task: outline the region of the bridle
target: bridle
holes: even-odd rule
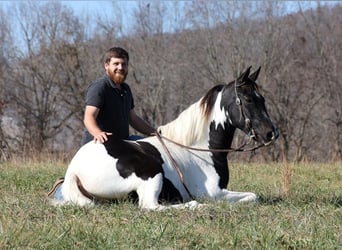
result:
[[[245,82],[241,83],[238,87],[237,82],[237,80],[235,80],[234,83],[234,90],[236,103],[239,107],[240,113],[240,121],[243,116],[245,119],[245,127],[251,132],[247,133],[250,135],[250,139],[252,139],[256,137],[255,131],[252,125],[250,120],[247,116],[245,112],[243,107],[242,102],[238,94],[237,88],[242,86],[246,83]]]
[[[250,130],[249,134],[250,134],[249,138],[250,138],[249,142],[244,143],[244,144],[237,148],[219,149],[210,149],[198,148],[187,146],[183,144],[179,143],[164,136],[157,130],[155,132],[155,136],[157,137],[164,149],[172,163],[172,164],[176,171],[184,188],[188,194],[191,199],[193,199],[193,197],[185,184],[183,175],[177,163],[173,157],[165,144],[163,140],[168,141],[176,145],[189,150],[209,152],[239,152],[254,151],[259,148],[264,147],[270,144],[260,144],[255,146],[251,148],[243,148],[252,141],[252,139],[256,137],[256,135],[250,120],[247,116],[245,112],[240,98],[237,91],[237,88],[245,84],[243,83],[237,86],[237,80],[235,80],[234,85],[235,99],[235,103],[239,106],[240,114],[240,121],[243,116],[245,119],[245,126]]]

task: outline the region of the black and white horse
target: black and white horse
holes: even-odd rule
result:
[[[205,96],[182,112],[175,120],[158,128],[158,132],[164,137],[173,140],[171,141],[154,136],[135,141],[118,140],[113,137],[103,144],[90,142],[82,147],[73,158],[67,170],[62,188],[63,200],[58,203],[69,203],[82,206],[92,204],[97,200],[108,200],[126,197],[129,193],[134,192],[138,195],[139,205],[142,209],[159,210],[171,207],[180,208],[188,207],[192,208],[198,206],[197,200],[207,199],[222,200],[229,202],[244,202],[255,201],[258,197],[252,192],[237,192],[226,190],[229,179],[229,173],[226,150],[217,150],[230,148],[236,127],[243,131],[260,144],[267,145],[274,141],[278,136],[278,132],[267,113],[263,97],[258,91],[256,81],[260,68],[250,75],[250,67],[235,80],[228,84],[218,85],[209,90]],[[173,202],[166,205],[160,203],[161,199]],[[208,149],[198,151],[191,148]],[[179,200],[179,204],[173,203]],[[184,145],[180,146],[174,142]]]

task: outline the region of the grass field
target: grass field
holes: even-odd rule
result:
[[[256,204],[231,204],[209,202],[207,207],[194,211],[186,210],[180,211],[174,210],[159,212],[148,212],[139,210],[136,204],[125,201],[114,204],[104,204],[89,208],[81,208],[70,206],[53,208],[44,196],[56,178],[64,175],[66,165],[61,163],[52,163],[47,161],[42,163],[33,162],[17,163],[1,163],[0,168],[0,249],[342,249],[342,163],[326,164],[244,164],[234,163],[230,165],[231,174],[230,189],[256,192],[260,197],[260,202]]]

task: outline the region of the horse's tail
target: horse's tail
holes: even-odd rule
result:
[[[73,169],[69,167],[69,171],[67,171],[64,182],[62,186],[62,194],[64,202],[81,206],[90,205],[94,204],[93,203],[92,199],[84,193],[84,189],[78,177],[72,170]]]

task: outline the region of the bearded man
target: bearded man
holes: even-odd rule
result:
[[[84,115],[84,123],[86,130],[82,140],[82,146],[93,139],[96,142],[103,143],[108,140],[108,136],[114,136],[120,139],[131,139],[129,136],[129,125],[141,133],[147,135],[154,133],[155,129],[136,114],[134,110],[134,99],[129,85],[125,82],[128,72],[129,55],[127,51],[119,47],[112,47],[105,53],[104,60],[105,75],[92,83],[87,90],[86,99],[86,103]]]

